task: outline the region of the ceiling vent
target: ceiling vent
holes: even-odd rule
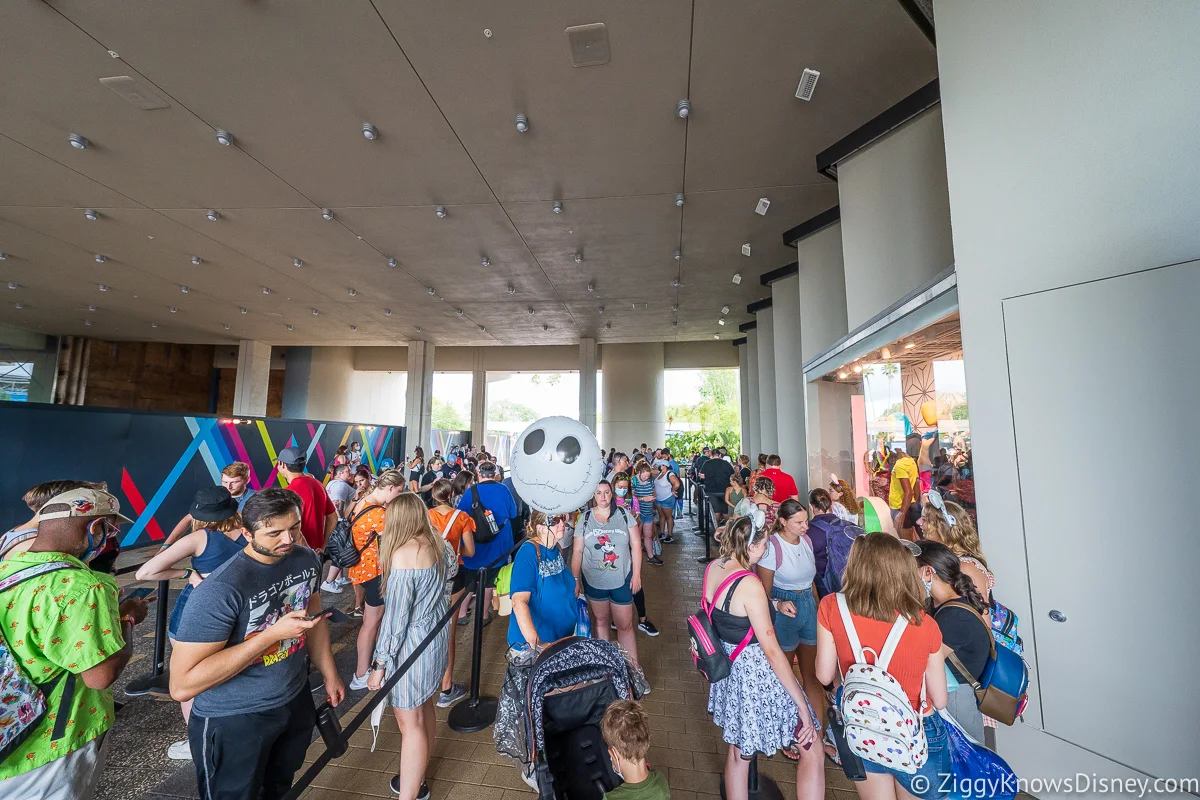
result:
[[[758,200],[755,210],[755,213],[761,215],[765,215],[769,209],[770,201],[768,198],[764,197]]]
[[[569,27],[565,30],[569,45],[571,62],[574,67],[581,67],[601,65],[608,63],[610,59],[610,50],[606,24],[602,22],[584,25]]]
[[[794,97],[806,101],[811,100],[821,72],[806,67],[803,73]]]
[[[121,97],[133,105],[143,110],[152,110],[168,108],[169,104],[144,85],[129,76],[113,76],[99,79],[101,83],[109,88]]]
[[[749,257],[751,254],[751,243],[744,243],[741,247],[741,253],[745,256]]]

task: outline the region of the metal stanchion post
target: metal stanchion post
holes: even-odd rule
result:
[[[154,662],[152,671],[130,681],[124,692],[129,696],[140,696],[151,693],[169,695],[169,673],[166,668],[166,649],[169,612],[169,581],[163,580],[158,582],[156,608],[156,623],[154,647]]]
[[[748,800],[783,800],[782,792],[776,784],[768,777],[760,776],[757,764],[757,754],[750,761],[747,782]],[[720,796],[725,799],[726,793],[723,778],[720,783]]]
[[[705,564],[709,563],[712,559],[710,552],[710,542],[712,535],[716,532],[710,527],[711,516],[709,512],[709,506],[707,498],[702,491],[699,496],[701,500],[699,511],[699,527],[704,538],[705,550],[704,556],[696,559],[698,563]]]
[[[448,726],[456,732],[469,733],[482,730],[493,724],[497,713],[498,699],[490,696],[480,696],[483,623],[485,611],[486,591],[485,577],[490,570],[479,568],[475,591],[475,615],[473,633],[473,647],[470,688],[468,698],[456,704],[450,711],[448,717]]]

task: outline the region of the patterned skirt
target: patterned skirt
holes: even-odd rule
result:
[[[745,758],[759,752],[768,757],[792,743],[799,713],[796,703],[779,682],[761,646],[757,643],[747,646],[733,663],[729,677],[711,685],[708,708],[715,724],[722,728],[724,741],[739,748]],[[820,738],[820,723],[806,699],[806,710]],[[726,652],[731,654],[736,645],[722,642]]]

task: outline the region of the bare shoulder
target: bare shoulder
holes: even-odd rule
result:
[[[423,541],[414,539],[401,546],[393,553],[391,565],[393,569],[408,570],[423,570],[428,569],[437,563],[441,553],[436,552]]]

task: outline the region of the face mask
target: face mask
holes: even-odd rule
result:
[[[614,490],[617,497],[623,497],[627,495],[628,489],[626,488],[618,488]]]
[[[927,598],[932,596],[932,580],[923,580],[924,585],[926,590],[926,594]]]
[[[88,545],[85,551],[78,559],[86,564],[96,555],[100,552],[106,542],[107,532],[107,526],[103,520],[97,520],[88,526],[87,530],[88,540]],[[93,533],[98,526],[99,534]]]
[[[610,749],[610,761],[612,765],[614,771],[618,776],[624,780],[623,775],[621,771],[620,764],[620,760],[612,756],[612,752]]]

